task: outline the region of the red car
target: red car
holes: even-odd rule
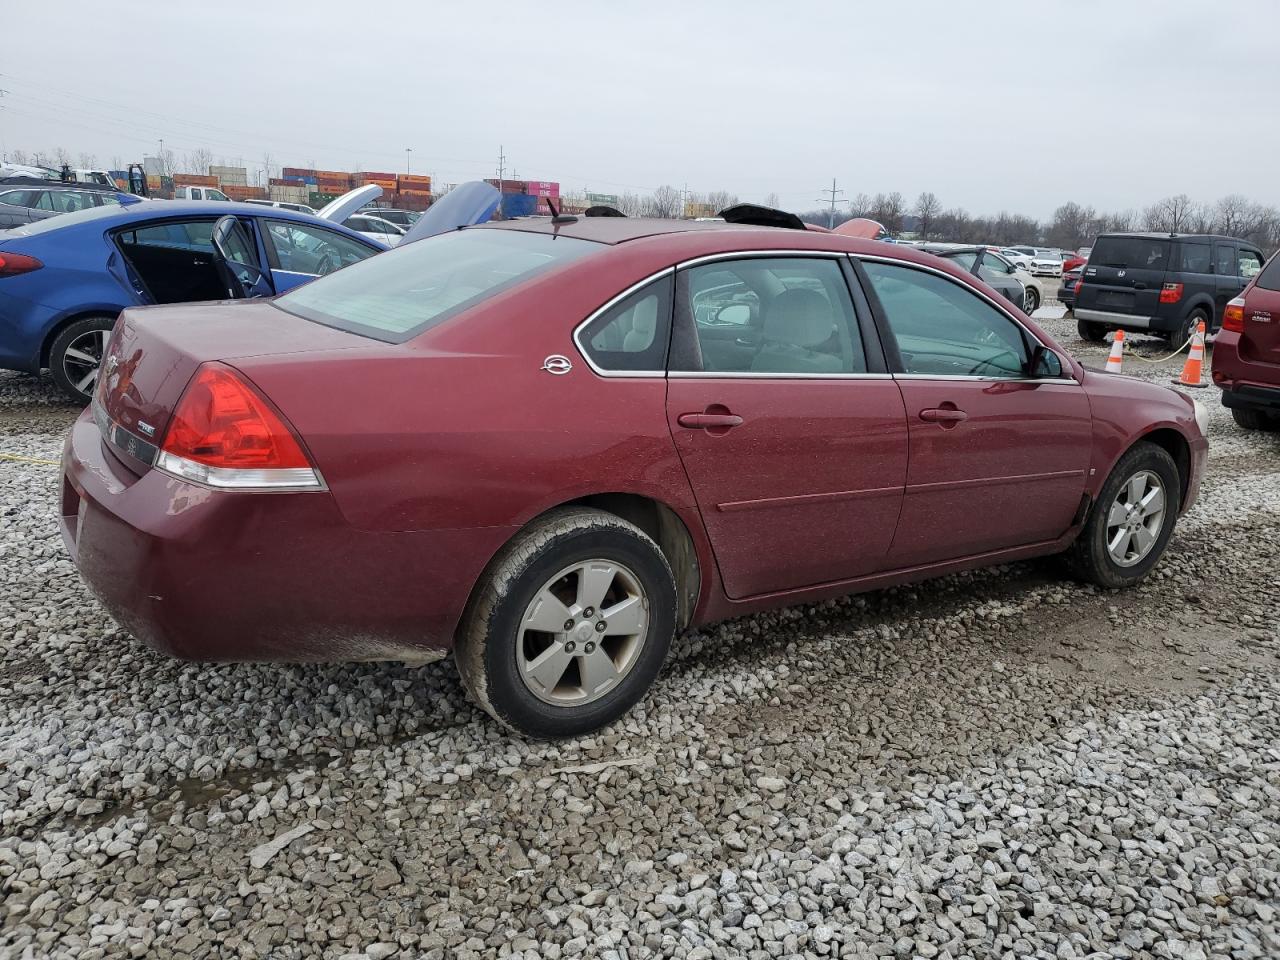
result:
[[[62,535],[85,580],[126,629],[167,654],[198,660],[428,660],[452,651],[468,691],[497,720],[534,736],[565,736],[595,729],[626,712],[654,681],[675,631],[719,619],[1039,555],[1066,553],[1077,574],[1110,588],[1138,582],[1161,557],[1178,517],[1196,498],[1207,450],[1199,411],[1185,395],[1135,379],[1088,371],[979,279],[914,249],[825,233],[716,223],[557,217],[467,228],[408,244],[267,301],[128,309],[116,324],[97,397],[65,440]]]
[[[1222,391],[1222,400],[1240,426],[1247,429],[1280,428],[1280,255],[1274,255],[1237,297],[1228,302],[1224,310],[1222,324],[1214,342],[1212,361],[1212,380]]]

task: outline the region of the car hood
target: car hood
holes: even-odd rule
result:
[[[501,199],[501,193],[490,184],[478,180],[459,185],[431,206],[407,231],[401,240],[399,246],[428,237],[488,221],[497,209]]]
[[[369,184],[350,191],[330,202],[317,213],[318,217],[337,223],[341,223],[357,210],[379,198],[382,194],[382,188],[376,184]]]

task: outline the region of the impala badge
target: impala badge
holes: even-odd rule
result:
[[[568,373],[572,369],[572,365],[569,359],[562,355],[551,355],[545,359],[541,369],[554,375],[563,375]]]
[[[150,438],[155,435],[155,427],[148,423],[139,420],[137,423],[138,430]]]

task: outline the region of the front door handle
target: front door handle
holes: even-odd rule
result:
[[[741,416],[725,413],[685,413],[678,416],[677,421],[680,426],[692,429],[726,429],[738,426],[744,422]]]
[[[958,423],[968,419],[967,413],[961,410],[953,408],[930,408],[919,411],[919,416],[922,421],[934,423],[938,423],[944,427],[953,427]]]

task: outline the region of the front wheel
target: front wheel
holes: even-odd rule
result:
[[[537,738],[561,738],[591,732],[619,718],[643,696],[662,666],[676,627],[676,590],[670,566],[656,543],[639,528],[617,516],[596,509],[568,508],[549,513],[516,537],[491,564],[469,608],[456,642],[455,659],[465,687],[480,707],[508,727]]]
[[[1109,589],[1130,586],[1142,580],[1160,559],[1172,534],[1181,503],[1181,483],[1175,463],[1163,448],[1149,442],[1139,442],[1123,455],[1103,486],[1082,531],[1066,555],[1069,568],[1079,578]]]
[[[1024,312],[1029,316],[1033,314],[1040,304],[1040,298],[1038,292],[1033,287],[1028,287],[1024,293]]]
[[[50,347],[48,365],[54,381],[69,397],[82,404],[87,404],[92,398],[115,320],[107,315],[81,319],[69,325],[56,336]]]

